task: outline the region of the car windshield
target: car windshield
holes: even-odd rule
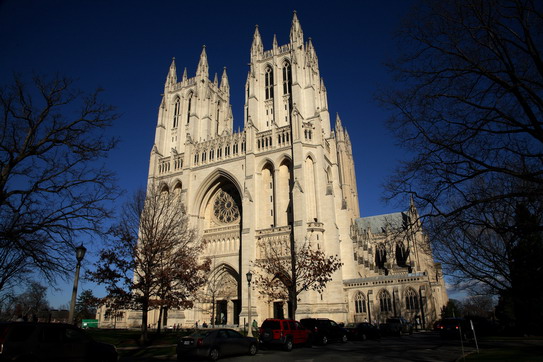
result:
[[[357,324],[353,323],[350,323],[346,324],[346,327],[349,328],[353,328],[357,326]]]

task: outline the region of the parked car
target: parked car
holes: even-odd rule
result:
[[[473,338],[473,333],[469,321],[462,318],[444,318],[438,326],[440,335],[443,338],[460,338],[461,335],[464,340],[469,340]]]
[[[70,324],[52,323],[6,322],[8,323],[0,323],[0,361],[86,361],[90,362],[99,361],[108,362],[117,361],[118,355],[116,348],[112,345],[95,341],[84,331]]]
[[[363,341],[367,339],[377,339],[381,338],[381,334],[378,328],[372,324],[365,322],[360,323],[348,323],[345,327],[348,333],[348,340],[361,340]]]
[[[399,336],[403,334],[409,334],[409,335],[413,333],[413,327],[411,323],[410,323],[402,317],[395,317],[393,318],[388,318],[384,327],[386,334]]]
[[[313,344],[319,344],[326,345],[330,341],[340,341],[344,343],[348,340],[347,334],[348,334],[347,330],[340,326],[334,321],[329,319],[323,318],[307,318],[305,319],[301,319],[300,323],[311,332],[311,340]]]
[[[207,358],[213,361],[218,360],[221,356],[239,355],[244,354],[255,355],[258,350],[258,342],[256,338],[244,336],[235,330],[221,328],[223,329],[207,329],[197,330],[190,335],[186,337],[181,338],[177,345],[177,357],[178,361],[182,361],[189,357],[200,357]]]
[[[275,345],[280,346],[287,351],[291,351],[294,345],[305,345],[310,343],[310,331],[303,326],[300,322],[292,320],[280,319],[266,319],[262,324],[260,328],[260,342],[265,345],[270,346]]]

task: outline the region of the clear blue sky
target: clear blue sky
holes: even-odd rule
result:
[[[411,1],[374,1],[184,1],[30,0],[0,0],[0,42],[2,49],[0,60],[0,84],[8,82],[13,72],[49,74],[59,73],[78,79],[78,86],[89,92],[100,86],[105,89],[103,96],[108,103],[115,105],[122,116],[110,131],[123,141],[109,158],[109,165],[117,173],[120,187],[129,192],[145,185],[158,110],[165,79],[172,57],[176,57],[179,78],[185,66],[190,76],[194,76],[202,45],[206,45],[211,77],[226,66],[230,83],[235,129],[242,127],[245,82],[254,27],[258,24],[265,48],[270,50],[274,32],[280,45],[288,43],[293,10],[297,10],[305,38],[311,37],[318,56],[321,74],[327,88],[331,119],[338,112],[351,137],[357,175],[361,216],[368,216],[406,209],[408,205],[384,205],[381,200],[383,182],[401,159],[402,153],[383,125],[388,115],[374,100],[375,92],[391,80],[383,63],[394,58],[396,46],[393,34],[398,29]],[[50,290],[50,305],[57,307],[70,301],[71,281],[58,283],[59,291]],[[80,289],[95,288],[91,282],[82,282]],[[96,295],[101,296],[101,289],[96,289]],[[92,251],[87,260],[93,260]]]

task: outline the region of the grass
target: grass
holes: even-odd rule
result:
[[[524,361],[528,362],[535,361],[543,362],[543,336],[517,337],[503,337],[483,337],[480,342],[480,352],[467,355],[465,361]]]
[[[536,361],[541,362],[543,359],[543,350],[541,346],[512,346],[514,347],[484,349],[480,350],[480,354],[473,353],[465,357],[465,361],[523,361],[527,362]]]

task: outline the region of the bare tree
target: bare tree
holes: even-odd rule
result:
[[[26,291],[14,298],[15,311],[18,317],[22,317],[26,320],[31,321],[37,321],[39,317],[44,318],[49,315],[49,304],[46,297],[47,287],[42,285],[39,283],[33,281],[28,284]]]
[[[189,227],[189,221],[180,197],[177,193],[163,192],[151,185],[146,194],[143,190],[136,193],[131,201],[125,205],[119,224],[112,229],[113,238],[108,248],[101,251],[95,270],[89,273],[89,277],[98,283],[105,284],[108,292],[108,298],[124,302],[127,307],[142,311],[142,340],[147,342],[148,310],[155,308],[189,308],[193,305],[192,296],[205,282],[205,275],[209,268],[209,260],[200,260],[199,255],[203,245],[193,229]]]
[[[404,56],[391,67],[403,83],[398,90],[389,92],[382,98],[395,112],[390,122],[390,128],[414,157],[400,166],[387,185],[388,199],[409,195],[413,196],[427,221],[426,225],[437,256],[443,263],[444,270],[460,286],[466,286],[478,293],[483,291],[501,294],[515,287],[514,269],[519,267],[518,252],[533,235],[543,232],[543,221],[540,216],[543,209],[543,53],[543,3],[530,0],[460,0],[438,1],[428,0],[415,9],[402,29],[401,44],[405,47]],[[532,236],[526,236],[526,227],[518,217],[520,208],[530,215]],[[531,285],[541,285],[543,274],[535,269],[527,277]],[[531,299],[527,289],[520,288],[514,293]],[[543,258],[543,248],[535,243],[534,253]],[[536,298],[542,300],[543,296],[540,292]]]
[[[292,304],[290,318],[295,319],[298,297],[300,293],[309,290],[321,292],[325,289],[327,283],[332,280],[332,274],[340,268],[342,264],[337,256],[328,256],[322,251],[307,243],[299,246],[295,249],[294,267],[292,267],[291,248],[290,242],[286,239],[281,240],[261,239],[258,244],[260,255],[253,263],[254,276],[254,283],[261,295],[265,296],[270,300],[286,300]],[[292,272],[294,268],[296,275],[295,282],[293,283]]]
[[[463,316],[481,317],[488,318],[493,315],[494,308],[496,303],[491,296],[487,295],[478,295],[474,296],[471,296],[465,299],[462,303]]]
[[[102,103],[99,99],[99,90],[91,95],[75,90],[71,80],[57,76],[49,80],[38,76],[28,83],[16,75],[12,85],[0,87],[0,291],[22,281],[31,273],[38,273],[52,283],[58,275],[63,275],[73,267],[73,250],[82,233],[94,233],[101,230],[102,223],[109,217],[108,209],[103,205],[117,196],[112,173],[106,170],[99,161],[114,147],[116,141],[103,133],[117,117],[111,106]]]

